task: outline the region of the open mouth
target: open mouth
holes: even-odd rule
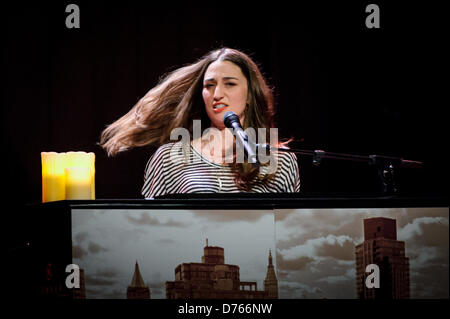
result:
[[[217,113],[221,112],[222,111],[227,107],[229,106],[225,104],[218,104],[213,106],[213,111]]]

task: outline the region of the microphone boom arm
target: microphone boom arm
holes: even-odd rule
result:
[[[371,155],[366,156],[341,153],[328,152],[321,150],[309,150],[286,148],[282,148],[272,147],[268,144],[256,144],[258,148],[263,148],[267,152],[275,151],[286,152],[290,152],[301,155],[312,156],[312,164],[315,166],[319,166],[324,158],[335,159],[349,161],[365,162],[370,165],[374,165],[376,166],[381,187],[384,194],[393,194],[398,193],[398,188],[395,179],[395,170],[398,168],[423,168],[423,162],[403,159],[389,156]]]

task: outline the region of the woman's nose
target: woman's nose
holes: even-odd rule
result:
[[[217,85],[214,92],[214,99],[217,101],[221,99],[222,97],[223,99],[223,91],[221,86],[219,85]]]

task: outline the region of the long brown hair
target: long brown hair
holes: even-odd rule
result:
[[[248,82],[248,91],[249,103],[245,109],[243,128],[266,128],[269,135],[269,128],[273,127],[274,105],[272,89],[268,86],[256,63],[246,54],[238,50],[227,48],[222,48],[210,52],[193,64],[182,67],[164,76],[157,85],[153,88],[125,115],[110,125],[102,132],[100,144],[107,152],[110,157],[131,148],[149,145],[160,145],[170,142],[170,133],[174,128],[181,127],[188,129],[192,136],[192,125],[194,119],[201,119],[201,123],[208,123],[209,119],[204,108],[204,103],[202,98],[203,78],[208,66],[215,61],[229,61],[239,66]],[[264,181],[274,175],[258,176],[258,169],[247,163],[233,163],[236,174],[236,184],[247,191],[251,190],[252,182],[256,176]]]

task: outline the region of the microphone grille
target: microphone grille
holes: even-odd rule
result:
[[[231,128],[234,121],[238,121],[239,123],[239,118],[234,112],[230,111],[229,111],[224,114],[223,119],[224,123],[227,128]]]

